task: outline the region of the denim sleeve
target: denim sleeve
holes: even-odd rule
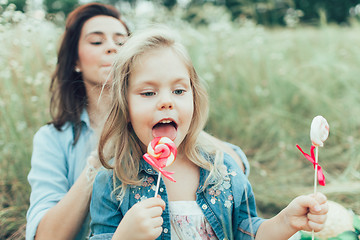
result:
[[[28,180],[31,187],[30,204],[27,214],[26,239],[29,240],[34,238],[38,225],[40,221],[46,212],[60,201],[69,189],[69,183],[67,177],[67,167],[65,154],[56,133],[57,130],[49,125],[46,125],[39,130],[35,135],[33,141],[33,151],[31,161],[31,169],[28,176]]]
[[[93,187],[92,199],[90,205],[91,225],[90,223],[91,235],[90,240],[101,239],[111,239],[113,234],[116,230],[123,216],[120,210],[119,203],[116,199],[116,197],[113,193],[113,179],[111,170],[101,170],[97,175],[94,182]]]
[[[227,154],[224,159],[224,162],[228,169],[231,169],[232,173],[231,174],[231,190],[233,194],[234,205],[232,222],[234,239],[239,240],[251,240],[255,238],[257,231],[260,226],[265,220],[257,216],[255,197],[251,185],[249,181],[245,175],[234,161],[228,161],[232,158]]]
[[[247,158],[245,154],[240,147],[237,146],[227,142],[224,142],[231,147],[240,158],[242,160],[245,170],[245,175],[248,177],[250,173],[250,165]]]
[[[243,186],[244,190],[243,195],[241,198],[241,203],[235,218],[239,219],[235,235],[235,239],[239,239],[250,240],[255,238],[257,231],[260,226],[265,220],[257,216],[255,198],[250,183],[246,182]]]

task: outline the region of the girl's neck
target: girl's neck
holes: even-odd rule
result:
[[[198,166],[197,166],[187,158],[183,155],[182,156],[178,156],[173,164],[165,168],[166,171],[174,171],[174,174],[172,175],[176,181],[175,183],[165,178],[163,180],[166,186],[169,201],[196,201],[196,193],[199,183],[200,175],[200,171]]]

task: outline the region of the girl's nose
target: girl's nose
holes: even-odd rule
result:
[[[170,96],[164,96],[159,100],[158,105],[158,109],[161,110],[170,110],[174,108],[173,101],[172,101]]]
[[[170,109],[168,110],[173,109],[173,104],[170,102],[166,103],[164,103],[161,107],[161,109],[165,110],[166,109]]]

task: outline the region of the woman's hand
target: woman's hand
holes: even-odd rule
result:
[[[160,198],[149,198],[138,203],[131,207],[129,211],[125,215],[121,221],[113,237],[113,238],[118,240],[122,239],[143,240],[153,240],[160,236],[162,230],[163,218],[161,217],[162,213],[165,208],[165,202]]]

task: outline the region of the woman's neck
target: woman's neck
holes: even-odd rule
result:
[[[99,87],[92,87],[91,89],[87,90],[88,102],[87,106],[87,110],[89,117],[91,126],[94,131],[99,134],[102,128],[109,110],[110,101],[109,90],[106,88],[103,89]]]

